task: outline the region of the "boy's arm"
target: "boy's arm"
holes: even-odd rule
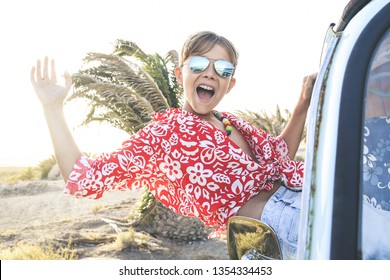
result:
[[[64,114],[64,101],[71,87],[72,82],[70,74],[66,72],[64,73],[65,82],[64,86],[58,84],[56,75],[54,59],[51,62],[51,68],[49,72],[49,60],[45,56],[43,68],[41,70],[41,61],[38,59],[36,66],[31,69],[31,81],[34,89],[42,105],[44,113],[49,130],[54,150],[55,156],[64,180],[67,181],[75,163],[82,153],[80,151],[67,125]]]
[[[317,73],[315,73],[305,77],[303,81],[301,93],[297,104],[292,113],[291,118],[284,129],[281,134],[282,137],[287,143],[289,151],[289,155],[292,160],[294,158],[299,147],[304,129],[306,118],[310,103],[312,92],[317,75]]]

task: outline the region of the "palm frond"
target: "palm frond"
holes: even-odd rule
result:
[[[172,86],[172,77],[176,82],[173,72],[174,66],[166,64],[164,58],[157,54],[150,56],[150,65],[144,65],[145,71],[149,73],[156,82],[158,86],[161,90],[169,105],[171,107],[177,108],[181,106],[180,102],[181,92],[176,92]]]
[[[245,120],[251,123],[255,126],[265,131],[270,133],[275,136],[280,136],[292,114],[286,109],[283,115],[278,105],[275,114],[270,114],[264,110],[260,113],[256,113],[252,111],[247,110],[246,112],[240,111],[235,112]],[[302,136],[303,142],[301,142],[300,147],[295,157],[295,161],[296,160],[304,161],[305,140],[306,140],[307,129],[305,126]]]
[[[121,39],[117,39],[114,45],[114,50],[113,54],[116,55],[123,57],[133,57],[140,61],[145,62],[143,63],[148,63],[149,57],[149,56],[142,51],[142,50],[136,43],[129,41]]]
[[[101,82],[91,79],[89,75],[76,74],[72,76],[75,84],[83,84],[83,86],[74,87],[74,93],[69,99],[83,98],[89,100],[89,112],[82,124],[87,124],[93,121],[106,121],[110,123],[114,126],[131,134],[143,127],[151,120],[151,115],[154,110],[150,103],[136,92],[122,85]]]
[[[237,114],[247,121],[251,123],[255,126],[265,131],[270,133],[275,136],[280,135],[287,123],[291,116],[291,114],[286,108],[285,112],[285,116],[283,116],[278,105],[275,114],[270,114],[264,110],[259,113],[247,110],[246,112],[242,111],[237,111]]]
[[[171,107],[181,107],[182,90],[174,75],[174,70],[178,62],[178,53],[172,50],[164,57],[157,54],[149,55],[144,52],[133,42],[122,40],[117,40],[113,53],[109,54],[90,52],[83,58],[83,67],[73,77],[74,92],[67,101],[79,98],[88,99],[89,112],[83,124],[95,121],[106,121],[117,127],[130,133],[136,132],[150,121],[153,112],[162,112]]]
[[[178,51],[172,50],[170,51],[166,54],[164,58],[164,62],[167,64],[171,63],[176,66],[179,66],[179,57],[177,52]]]
[[[169,106],[166,99],[153,78],[140,66],[117,55],[109,55],[98,53],[89,53],[87,57],[83,60],[88,64],[94,65],[81,71],[81,73],[90,75],[100,80],[127,86],[148,100],[156,112],[161,112],[167,109]]]
[[[175,67],[178,65],[178,56],[177,52],[172,50],[168,52],[166,56],[163,58],[158,54],[148,55],[143,52],[136,43],[123,40],[117,40],[114,49],[114,54],[123,57],[131,57],[136,59],[140,63],[142,67],[152,78],[156,82],[164,97],[167,99],[168,107],[172,107],[176,108],[181,107],[181,103],[182,91],[180,86],[177,82],[173,72]]]

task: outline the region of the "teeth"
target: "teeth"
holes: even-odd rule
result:
[[[214,89],[212,87],[205,85],[200,85],[198,86],[206,90],[212,91]]]

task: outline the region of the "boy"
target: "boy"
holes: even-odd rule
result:
[[[105,153],[95,159],[89,159],[80,152],[67,126],[63,111],[63,104],[71,85],[71,76],[65,72],[65,86],[58,86],[53,59],[49,76],[48,58],[45,58],[43,69],[39,60],[31,72],[31,80],[36,93],[42,104],[50,132],[57,161],[66,184],[65,192],[76,196],[100,198],[105,191],[132,189],[146,187],[166,206],[182,215],[197,217],[208,226],[217,226],[216,234],[224,233],[229,218],[235,215],[240,215],[260,219],[274,228],[280,241],[284,258],[295,258],[300,205],[300,188],[303,182],[303,162],[291,161],[297,151],[301,138],[316,74],[305,77],[300,97],[289,122],[280,136],[276,138],[230,113],[216,112],[215,108],[223,98],[235,85],[234,71],[238,60],[238,52],[229,40],[212,32],[205,31],[191,35],[184,44],[180,59],[180,64],[175,70],[176,79],[183,87],[184,103],[182,109],[168,109],[165,113],[154,113],[154,121],[123,143],[122,147],[111,153]]]

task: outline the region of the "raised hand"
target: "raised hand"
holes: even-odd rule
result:
[[[301,98],[302,100],[306,100],[307,101],[307,105],[309,105],[312,96],[312,92],[314,87],[315,82],[317,78],[318,73],[314,73],[310,75],[304,77],[302,85]]]
[[[304,77],[301,92],[297,103],[292,113],[291,117],[289,121],[282,132],[281,135],[288,145],[289,155],[292,160],[294,158],[299,147],[302,137],[307,114],[311,101],[312,93],[317,76],[317,72],[312,74]]]
[[[50,70],[48,57],[44,57],[43,70],[41,67],[41,61],[37,60],[36,67],[33,67],[31,71],[31,81],[37,95],[43,106],[43,109],[51,137],[56,158],[58,164],[65,182],[72,170],[74,164],[81,155],[81,153],[67,125],[64,113],[64,101],[72,85],[71,75],[65,71],[64,75],[65,81],[64,85],[59,85],[57,82],[55,64],[54,60],[51,60]]]
[[[57,82],[55,63],[54,59],[51,59],[50,68],[49,65],[49,61],[48,57],[44,57],[43,70],[41,66],[41,60],[37,60],[36,67],[31,68],[31,81],[34,89],[40,101],[44,107],[60,105],[62,106],[67,95],[71,87],[72,83],[71,75],[65,71],[64,76],[65,81],[64,85],[59,85]]]

